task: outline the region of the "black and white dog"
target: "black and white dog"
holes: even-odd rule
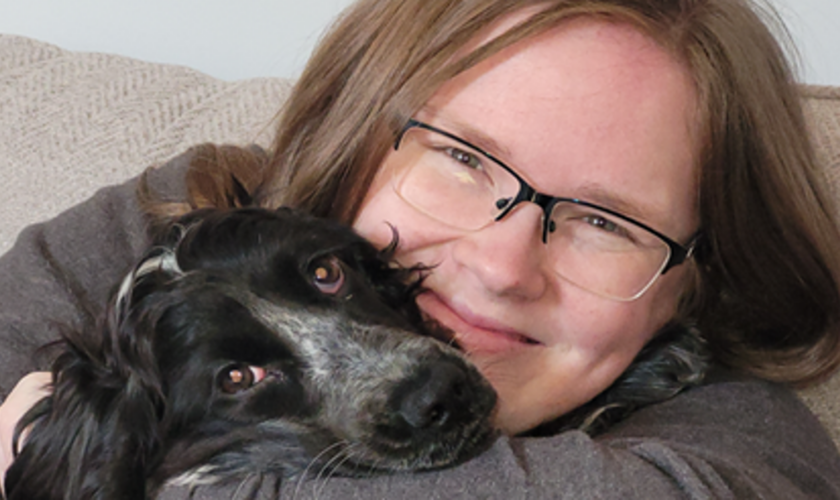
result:
[[[122,282],[98,333],[66,334],[65,349],[53,365],[54,392],[27,415],[19,428],[33,423],[31,432],[7,474],[5,483],[8,500],[89,499],[151,499],[166,482],[238,482],[247,476],[274,477],[281,483],[302,475],[307,468],[342,475],[433,469],[458,463],[484,450],[496,436],[489,421],[497,399],[493,390],[459,352],[436,339],[425,327],[413,300],[420,284],[407,278],[418,270],[402,269],[345,226],[288,210],[247,209],[202,211],[180,220],[168,241],[152,249]]]

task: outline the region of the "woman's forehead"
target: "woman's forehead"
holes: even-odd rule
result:
[[[630,25],[578,17],[544,33],[511,46],[444,84],[421,111],[423,118],[467,138],[494,145],[489,150],[509,164],[542,191],[561,196],[579,196],[587,185],[591,190],[622,201],[638,216],[669,230],[667,218],[695,219],[696,110],[696,95],[690,75],[665,49]]]

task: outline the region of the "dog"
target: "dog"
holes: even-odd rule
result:
[[[344,476],[437,469],[463,462],[487,448],[497,435],[491,423],[497,394],[460,352],[437,338],[442,336],[424,321],[413,300],[422,286],[422,268],[400,268],[389,259],[398,242],[381,252],[344,225],[289,210],[242,209],[202,210],[185,216],[135,266],[115,292],[97,334],[64,332],[63,350],[53,364],[53,392],[26,415],[17,429],[32,429],[5,477],[7,499],[152,499],[166,483],[238,483],[247,477],[274,478],[276,491],[314,469]]]

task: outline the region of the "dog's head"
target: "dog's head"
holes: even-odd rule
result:
[[[101,367],[87,369],[84,392],[91,393],[91,378],[103,378],[119,394],[98,405],[116,423],[110,433],[136,434],[136,438],[109,436],[123,441],[134,461],[121,469],[143,469],[155,486],[175,477],[207,481],[264,472],[287,477],[312,467],[342,474],[438,468],[460,462],[485,448],[495,435],[488,420],[495,404],[495,392],[458,351],[432,338],[413,302],[419,284],[413,270],[400,269],[348,227],[288,210],[200,211],[179,222],[167,240],[148,254],[125,279],[115,296],[100,345],[76,347],[58,363],[53,410],[72,388],[67,356],[94,358]]]
[[[428,337],[413,300],[417,283],[406,282],[410,273],[389,263],[377,250],[346,226],[288,211],[245,210],[201,214],[197,220],[185,221],[173,252],[152,257],[169,286],[157,286],[128,309],[127,316],[148,314],[148,305],[167,309],[154,324],[156,357],[168,384],[169,400],[190,410],[172,409],[173,416],[208,410],[190,425],[190,434],[226,436],[235,442],[233,454],[270,462],[284,453],[290,441],[271,436],[289,436],[301,446],[304,461],[319,453],[326,461],[343,453],[342,469],[377,467],[390,470],[424,469],[449,465],[475,452],[491,436],[488,418],[495,402],[494,393],[476,370],[456,351]],[[199,439],[181,436],[178,422],[174,449],[179,457],[186,448],[204,446]],[[136,290],[146,280],[134,277],[131,287]],[[218,433],[219,419],[231,428]]]

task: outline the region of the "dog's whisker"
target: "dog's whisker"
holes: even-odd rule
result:
[[[370,464],[367,468],[367,477],[372,477],[376,475],[376,472],[379,468],[380,460],[378,459],[374,461],[370,463]]]
[[[315,490],[314,496],[316,500],[320,498],[330,480],[345,463],[353,458],[355,448],[359,446],[358,443],[353,443],[343,449],[337,457],[340,458],[328,472],[326,476],[322,478],[320,473],[313,486]],[[322,470],[322,472],[327,469],[326,465]],[[328,463],[327,465],[333,465]]]
[[[331,469],[334,464],[340,465],[343,461],[345,456],[347,455],[347,451],[355,445],[349,444],[345,441],[346,446],[343,447],[332,456],[328,461],[323,464],[319,470],[318,474],[316,476],[315,481],[319,481],[323,477],[325,472]]]
[[[239,496],[245,489],[245,487],[249,485],[249,483],[257,477],[258,473],[248,473],[240,482],[235,490],[231,500],[237,500]],[[250,485],[251,490],[245,494],[248,496],[242,497],[246,500],[254,500],[255,496],[254,486]]]
[[[337,448],[343,448],[347,443],[347,441],[343,440],[334,443],[320,451],[319,453],[310,460],[304,470],[299,475],[295,483],[295,487],[292,499],[293,500],[297,499],[303,486],[310,474],[310,470],[326,455],[333,452]],[[337,453],[337,454],[341,453],[340,449]]]
[[[310,460],[304,470],[299,475],[299,476],[295,482],[295,487],[292,499],[293,500],[297,499],[303,485],[309,476],[309,472],[314,465],[318,463],[320,459],[329,453],[333,452],[337,448],[341,448],[347,444],[346,440],[342,440],[332,444],[321,451],[314,457]]]
[[[315,493],[315,499],[319,498],[327,482],[338,469],[344,463],[352,457],[352,450],[358,445],[354,443],[343,442],[348,445],[340,450],[328,461],[321,467],[317,476],[313,481],[313,489]],[[323,476],[326,471],[326,477]],[[320,483],[321,487],[317,488]]]
[[[326,478],[324,478],[324,484],[330,480],[347,462],[353,459],[355,449],[360,446],[358,443],[354,443],[343,449],[341,453],[342,457],[334,465],[328,464],[332,466],[330,470],[328,472]]]

